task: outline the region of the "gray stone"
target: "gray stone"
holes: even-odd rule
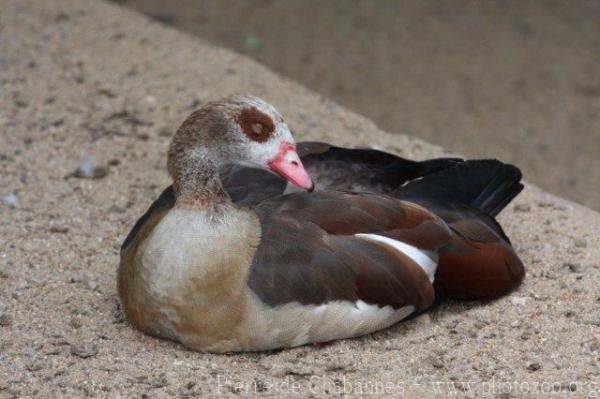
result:
[[[11,326],[13,321],[11,316],[9,314],[3,313],[1,314],[0,315],[0,326],[4,327]]]
[[[84,343],[80,344],[72,344],[71,346],[70,353],[80,358],[87,358],[95,356],[98,352],[98,347],[93,343]]]

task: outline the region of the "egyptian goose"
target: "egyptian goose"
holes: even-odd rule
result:
[[[453,157],[416,162],[375,150],[344,149],[321,143],[299,143],[297,147],[286,123],[274,107],[254,96],[235,96],[205,105],[186,119],[174,136],[168,152],[168,169],[173,182],[137,222],[123,243],[118,274],[118,292],[124,310],[135,327],[148,334],[177,341],[196,350],[215,352],[254,351],[297,346],[363,335],[382,329],[431,306],[436,298],[490,299],[498,297],[517,287],[524,275],[524,268],[494,216],[522,190],[520,170],[495,160],[465,161]]]

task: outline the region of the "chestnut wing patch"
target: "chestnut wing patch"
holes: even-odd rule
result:
[[[516,288],[524,278],[525,272],[524,266],[512,247],[500,234],[482,220],[473,218],[458,220],[448,224],[454,233],[451,243],[439,251],[440,260],[434,285],[436,293],[439,297],[447,297],[459,299],[482,299],[487,300],[497,298]]]
[[[249,139],[256,142],[262,143],[267,141],[273,134],[275,130],[275,125],[271,117],[254,107],[242,109],[240,113],[235,118],[235,120]]]

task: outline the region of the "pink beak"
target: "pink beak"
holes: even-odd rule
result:
[[[275,173],[298,187],[313,192],[314,186],[296,151],[296,147],[292,144],[286,143],[281,143],[277,156],[268,163],[269,168]]]

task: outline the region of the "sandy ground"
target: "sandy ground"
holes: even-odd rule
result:
[[[587,397],[600,395],[600,214],[530,186],[500,217],[529,271],[523,285],[511,295],[491,303],[446,302],[419,317],[378,333],[321,347],[309,346],[278,352],[224,356],[192,352],[175,343],[150,338],[133,330],[118,309],[114,283],[119,246],[131,225],[168,182],[163,165],[170,134],[190,111],[206,100],[237,92],[252,92],[277,105],[301,139],[324,139],[348,145],[372,145],[415,158],[438,156],[448,152],[416,139],[382,133],[372,122],[314,94],[246,58],[211,46],[126,10],[98,1],[69,0],[43,1],[0,0],[0,196],[0,397],[191,397],[201,395],[280,396],[291,392],[296,397],[375,393],[424,397],[447,396],[529,397],[540,392],[561,396]],[[84,157],[83,170],[73,175]]]
[[[523,1],[519,0],[485,1],[458,0],[448,1],[358,1],[332,0],[316,4],[300,0],[271,1],[259,0],[184,0],[168,2],[160,0],[120,0],[118,1],[186,31],[196,34],[210,42],[249,56],[287,76],[371,119],[388,132],[413,135],[472,157],[498,157],[519,164],[529,180],[552,192],[600,210],[600,29],[600,2],[595,0],[567,1]]]

